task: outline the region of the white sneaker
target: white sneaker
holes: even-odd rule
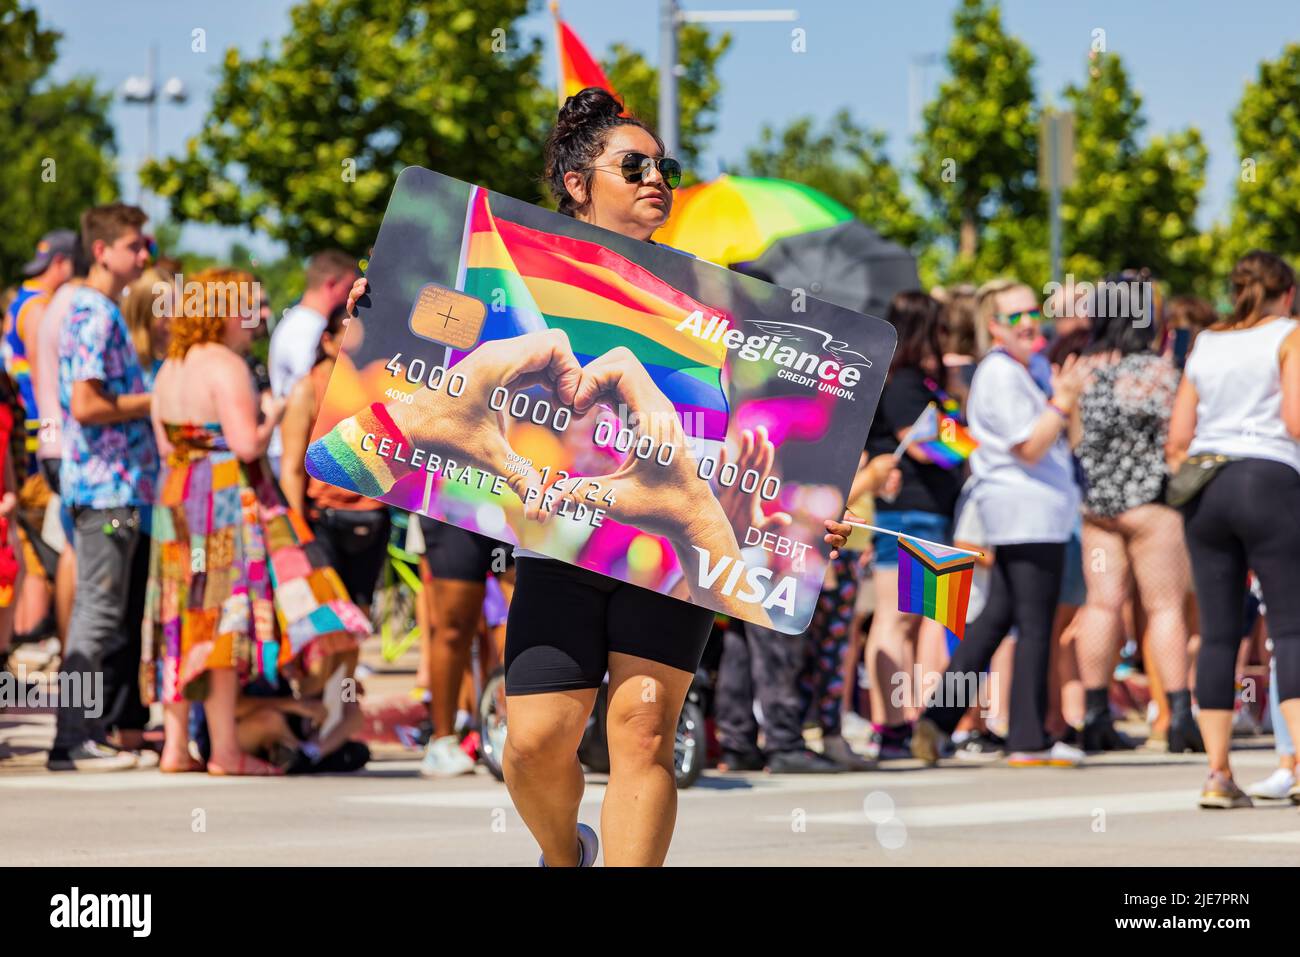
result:
[[[1296,785],[1297,781],[1293,772],[1283,768],[1277,768],[1269,777],[1248,787],[1245,792],[1252,797],[1274,800],[1283,800],[1287,798],[1291,789]]]
[[[1079,748],[1058,741],[1049,749],[1031,752],[1013,752],[1008,759],[1008,765],[1014,767],[1076,767],[1082,765],[1086,754]]]
[[[437,779],[454,777],[474,772],[475,762],[461,748],[456,735],[448,735],[430,741],[420,767],[420,773],[422,777]]]
[[[852,710],[843,712],[841,719],[841,734],[845,737],[866,739],[870,735],[872,728],[870,722]]]
[[[137,767],[139,759],[133,752],[121,751],[93,741],[88,740],[80,744],[68,749],[52,749],[47,758],[47,770],[55,771],[105,772],[130,770]]]

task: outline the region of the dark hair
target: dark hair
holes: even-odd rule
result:
[[[943,357],[943,307],[936,299],[918,289],[897,293],[891,301],[886,316],[887,320],[898,332],[898,344],[890,369],[890,374],[901,368],[919,368],[926,356],[932,356],[941,370]]]
[[[1090,339],[1084,354],[1108,353],[1118,351],[1122,356],[1151,351],[1162,323],[1160,294],[1156,279],[1150,270],[1144,267],[1110,274],[1097,284],[1088,305]]]
[[[92,264],[89,252],[84,243],[81,235],[79,232],[74,239],[71,261],[73,268],[73,277],[81,279],[87,278]]]
[[[944,316],[948,331],[947,352],[959,355],[974,357],[978,355],[977,317],[978,299],[975,285],[963,284],[946,289],[942,298],[945,312]]]
[[[149,217],[138,207],[118,202],[110,204],[92,207],[83,212],[80,223],[80,231],[82,244],[85,255],[93,258],[93,243],[98,240],[111,245],[131,229],[140,230]]]
[[[1264,303],[1284,294],[1295,286],[1295,274],[1291,266],[1280,256],[1260,250],[1254,250],[1242,257],[1233,268],[1230,279],[1233,293],[1234,309],[1226,323],[1227,327],[1249,326],[1265,316],[1261,312]]]
[[[1170,299],[1166,308],[1166,325],[1171,329],[1186,328],[1196,333],[1212,326],[1219,318],[1213,306],[1203,299],[1192,295],[1180,295]]]
[[[325,351],[323,341],[324,336],[328,335],[332,338],[337,338],[344,328],[346,316],[346,303],[332,310],[327,318],[327,324],[322,333],[322,339],[318,342],[313,366],[318,364],[330,358]]]
[[[664,148],[659,136],[645,123],[624,112],[624,107],[610,92],[598,87],[587,87],[567,99],[559,111],[556,122],[546,140],[544,151],[545,162],[544,171],[546,184],[558,204],[558,212],[573,217],[580,209],[570,194],[563,179],[568,172],[582,171],[587,196],[590,203],[592,176],[591,165],[604,150],[610,133],[620,126],[634,126],[643,129],[655,139],[661,153]]]
[[[1055,339],[1047,349],[1047,357],[1053,365],[1062,365],[1066,358],[1083,354],[1090,344],[1091,336],[1090,330],[1081,328]]]

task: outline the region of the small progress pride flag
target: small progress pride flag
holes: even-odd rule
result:
[[[968,431],[954,415],[940,412],[933,401],[924,410],[910,429],[895,454],[900,456],[911,445],[931,463],[945,469],[955,468],[968,459],[978,444]]]
[[[963,637],[974,568],[975,556],[969,551],[900,536],[898,537],[899,555],[898,578],[898,608],[900,612],[920,614],[940,623],[959,640]]]

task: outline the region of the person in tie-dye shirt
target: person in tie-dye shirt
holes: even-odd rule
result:
[[[93,262],[86,284],[77,291],[59,339],[59,393],[64,447],[60,478],[61,490],[72,511],[77,568],[76,594],[61,670],[67,676],[79,675],[84,699],[58,708],[55,740],[46,765],[52,770],[114,770],[135,767],[142,756],[105,747],[107,733],[116,728],[123,748],[139,748],[148,714],[139,694],[140,634],[149,547],[141,525],[141,508],[153,503],[158,457],[149,420],[151,401],[134,347],[116,301],[121,290],[141,274],[150,253],[141,229],[147,217],[138,208],[118,203],[90,209],[82,216],[82,241]],[[102,700],[90,700],[102,674]]]

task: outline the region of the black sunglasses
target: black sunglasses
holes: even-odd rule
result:
[[[682,168],[678,160],[666,157],[655,158],[638,152],[625,153],[619,165],[592,166],[583,169],[604,169],[619,170],[626,183],[641,183],[646,172],[653,167],[657,168],[664,182],[670,190],[674,190],[681,184]]]

